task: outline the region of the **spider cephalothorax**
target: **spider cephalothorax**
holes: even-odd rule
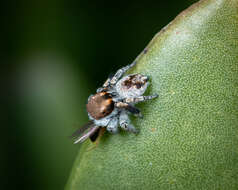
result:
[[[121,78],[125,72],[136,64],[134,61],[133,63],[122,68],[118,70],[114,76],[108,78],[101,88],[97,89],[97,93],[95,95],[91,95],[88,99],[87,108],[88,116],[91,121],[86,125],[74,133],[73,136],[77,137],[75,143],[82,142],[90,137],[92,141],[95,140],[95,137],[98,132],[100,128],[106,128],[109,132],[114,133],[118,133],[118,126],[125,130],[130,132],[137,133],[138,132],[134,126],[130,122],[128,114],[130,113],[136,116],[141,116],[140,110],[134,106],[134,104],[155,98],[157,97],[157,95],[143,96],[143,95],[149,85],[148,78],[149,77],[141,74],[132,74]]]

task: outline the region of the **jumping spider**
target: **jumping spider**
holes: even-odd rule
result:
[[[139,133],[136,129],[130,122],[128,114],[130,113],[136,116],[143,117],[139,109],[134,106],[134,104],[155,98],[158,96],[157,94],[148,96],[142,96],[146,90],[149,84],[149,77],[141,74],[132,74],[125,76],[121,78],[126,71],[134,66],[137,62],[133,62],[133,63],[124,67],[120,69],[112,76],[107,79],[103,86],[97,89],[97,94],[89,96],[87,106],[87,110],[90,122],[75,132],[72,136],[76,138],[74,144],[85,141],[88,137],[93,141],[95,141],[99,133],[100,129],[106,128],[108,131],[114,134],[118,132],[118,124],[123,129],[130,132],[135,133]]]

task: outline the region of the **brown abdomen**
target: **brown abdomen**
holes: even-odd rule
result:
[[[87,110],[90,115],[95,119],[97,119],[97,120],[107,116],[108,115],[113,111],[114,107],[114,103],[109,93],[103,92],[101,92],[96,94],[91,97],[90,98],[87,104]]]

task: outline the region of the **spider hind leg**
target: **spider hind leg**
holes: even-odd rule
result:
[[[94,133],[89,136],[91,137],[89,137],[92,142],[95,142],[99,136],[99,135],[101,128],[101,127],[97,129]]]
[[[127,111],[122,111],[120,115],[119,122],[120,127],[124,130],[127,131],[137,134],[139,131],[132,125],[128,116],[126,112]]]
[[[100,139],[103,135],[105,133],[106,129],[105,127],[100,127],[99,130],[97,130],[96,134],[95,132],[95,137],[92,137],[95,139],[92,140],[90,135],[90,140],[95,143],[94,144],[93,146],[88,148],[87,151],[89,151],[97,147],[100,141]]]

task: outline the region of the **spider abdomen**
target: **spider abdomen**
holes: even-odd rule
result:
[[[112,99],[112,98],[109,93],[105,92],[100,92],[90,97],[87,104],[87,110],[90,115],[95,119],[97,120],[107,116],[108,115],[113,111],[114,107],[114,103]]]

